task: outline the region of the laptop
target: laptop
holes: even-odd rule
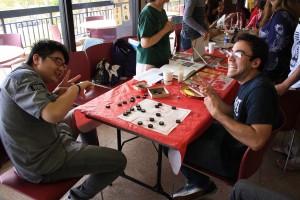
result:
[[[192,56],[193,62],[201,62],[208,66],[213,68],[215,67],[224,60],[224,58],[216,56],[210,55],[205,54],[205,47],[208,43],[208,40],[203,40],[203,37],[200,37],[196,38],[191,41],[192,45]]]

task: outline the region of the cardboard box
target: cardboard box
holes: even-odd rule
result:
[[[154,87],[148,88],[148,92],[152,99],[153,98],[157,98],[168,97],[170,95],[168,91],[165,87],[161,86],[157,87]]]

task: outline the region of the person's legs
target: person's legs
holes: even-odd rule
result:
[[[82,132],[77,128],[75,119],[74,114],[74,109],[70,111],[69,111],[62,122],[65,123],[71,128],[72,136],[74,139],[78,139],[77,138],[80,133],[81,140],[83,143],[91,145],[99,146],[99,143],[96,129],[92,129],[87,131],[88,132]]]
[[[298,129],[295,133],[295,135],[293,143],[289,142],[290,143],[286,146],[275,146],[272,148],[273,150],[274,151],[285,155],[286,156],[288,155],[288,151],[290,147],[291,148],[291,152],[288,163],[286,169],[289,170],[300,170],[300,132]],[[281,168],[284,168],[285,163],[287,158],[286,157],[283,159],[277,159],[276,161],[276,165]]]
[[[89,199],[93,197],[102,190],[114,181],[124,170],[126,166],[127,161],[125,156],[119,151],[113,149],[88,145],[81,149],[76,151],[70,159],[54,173],[46,176],[43,182],[53,182],[73,177],[76,177],[85,175],[90,174],[88,178],[79,186],[70,190],[69,195],[72,199]]]
[[[271,200],[269,199],[276,200],[290,200],[292,199],[284,195],[274,191],[272,191],[259,185],[253,183],[248,180],[246,180],[240,179],[234,186],[229,196],[229,200]]]
[[[184,38],[180,33],[180,35],[181,39],[180,37],[182,47],[184,50],[185,51],[191,48],[192,47],[191,44],[191,40],[189,39]]]
[[[238,167],[235,166],[230,169],[234,173],[229,173],[224,167],[224,162],[222,156],[227,155],[223,152],[226,146],[224,140],[228,140],[228,133],[220,124],[216,123],[211,125],[206,132],[193,142],[188,145],[185,156],[184,161],[186,163],[206,169],[219,175],[231,178],[235,178]],[[180,172],[181,171],[185,177],[187,182],[184,188],[174,194],[175,197],[179,195],[183,196],[192,195],[192,192],[186,192],[190,190],[200,192],[202,193],[198,195],[201,196],[216,190],[214,183],[209,179],[209,177],[182,165]],[[230,158],[228,158],[228,162],[232,162]],[[198,191],[194,189],[199,187]]]

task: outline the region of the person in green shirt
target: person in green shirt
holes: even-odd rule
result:
[[[170,0],[148,0],[148,4],[144,8],[140,14],[138,22],[138,34],[139,44],[137,48],[137,57],[136,74],[139,74],[149,69],[156,67],[160,67],[165,64],[168,64],[171,54],[170,45],[169,35],[174,29],[174,25],[170,20],[169,22],[166,13],[162,6]]]

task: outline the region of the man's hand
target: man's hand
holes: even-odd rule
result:
[[[79,94],[77,94],[83,98],[87,97],[86,96],[85,94],[94,89],[94,84],[92,82],[88,81],[84,81],[77,84],[78,86],[79,84],[80,89],[81,87]]]
[[[78,75],[73,78],[69,80],[68,81],[71,72],[72,71],[68,70],[65,75],[61,83],[54,89],[53,93],[59,95],[59,96],[63,94],[68,88],[75,84],[76,81],[80,79],[81,75]]]
[[[200,92],[202,93],[205,98],[204,99],[204,103],[206,106],[208,110],[213,117],[218,120],[221,115],[231,115],[231,107],[224,103],[215,90],[205,79],[199,76],[197,79],[193,79],[193,81],[199,85]]]

